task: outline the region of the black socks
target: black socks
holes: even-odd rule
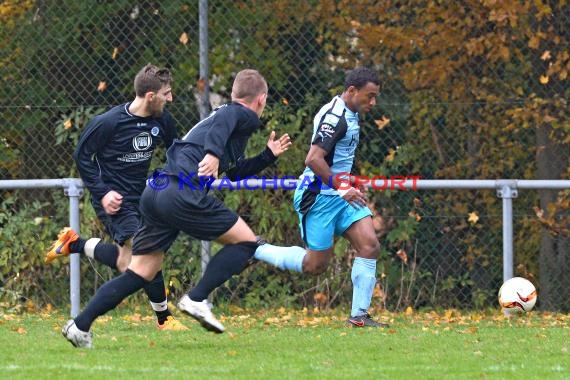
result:
[[[242,242],[242,243],[226,245],[211,259],[202,278],[198,283],[188,294],[191,299],[198,302],[207,299],[210,293],[234,275],[242,272],[248,265],[249,261],[253,256],[258,246],[255,242]]]
[[[102,285],[83,311],[74,319],[77,327],[83,331],[89,331],[94,320],[98,317],[113,309],[121,303],[123,299],[134,293],[149,283],[143,278],[130,270],[127,271]]]

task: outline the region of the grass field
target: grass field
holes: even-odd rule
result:
[[[160,332],[154,326],[154,319],[145,311],[129,311],[121,308],[101,318],[94,325],[94,350],[75,349],[61,336],[60,329],[68,317],[57,311],[19,314],[0,314],[0,379],[108,379],[112,378],[141,379],[570,379],[570,315],[534,313],[506,319],[498,310],[480,314],[462,314],[453,310],[425,313],[382,314],[380,319],[392,325],[386,329],[351,329],[343,326],[344,315],[283,309],[267,311],[215,310],[227,328],[227,333],[218,335],[205,331],[194,321],[184,316],[179,318],[191,328],[183,332]]]

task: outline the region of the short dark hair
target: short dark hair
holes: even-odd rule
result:
[[[136,75],[134,81],[134,87],[136,96],[143,97],[148,92],[155,92],[160,90],[161,88],[170,84],[173,79],[169,70],[165,68],[158,68],[157,66],[150,64],[146,64]]]
[[[360,89],[370,82],[380,86],[380,81],[375,71],[367,67],[358,67],[348,72],[345,78],[345,82],[344,85],[347,90],[351,85],[359,89]]]

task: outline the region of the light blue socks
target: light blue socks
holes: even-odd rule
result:
[[[299,246],[283,247],[265,243],[257,248],[254,255],[255,259],[265,262],[284,270],[290,270],[298,272],[302,272],[302,267],[303,259],[306,253],[305,249]]]
[[[351,275],[353,286],[353,294],[351,316],[359,316],[367,313],[370,306],[374,288],[376,281],[376,259],[368,259],[360,257],[356,257],[354,260]]]

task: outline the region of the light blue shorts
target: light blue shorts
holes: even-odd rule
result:
[[[300,224],[299,224],[301,235],[307,247],[312,250],[326,250],[332,247],[334,243],[334,236],[340,236],[354,223],[363,218],[372,216],[372,212],[367,206],[361,207],[354,207],[338,195],[309,194],[302,195],[306,191],[297,189],[295,192],[293,201],[295,209],[299,215]],[[304,213],[300,212],[302,208]]]

